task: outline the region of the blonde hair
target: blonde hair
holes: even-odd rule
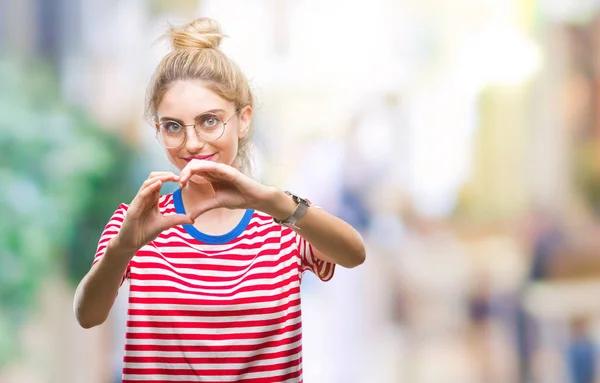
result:
[[[185,80],[201,80],[206,81],[211,89],[220,97],[235,104],[236,110],[248,106],[254,107],[254,98],[247,79],[238,66],[218,48],[224,36],[219,25],[215,20],[208,18],[199,18],[179,28],[171,26],[166,36],[170,38],[172,50],[162,58],[156,69],[148,88],[146,104],[146,115],[150,121],[155,122],[157,118],[157,109],[164,95],[174,82]],[[247,174],[251,174],[251,128],[247,135],[238,141],[237,163],[241,171]]]

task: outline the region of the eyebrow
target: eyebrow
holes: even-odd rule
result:
[[[226,111],[222,109],[211,109],[199,114],[194,117],[195,122],[203,116],[210,113],[215,114],[219,113],[224,114]],[[160,118],[159,117],[159,122],[168,121],[174,121],[179,123],[183,125],[185,123],[180,119],[172,117],[165,116]]]

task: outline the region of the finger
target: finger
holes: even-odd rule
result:
[[[170,172],[166,172],[162,174],[156,174],[149,177],[145,182],[158,179],[165,180],[179,180],[179,175]]]
[[[169,174],[157,175],[150,178],[149,178],[145,181],[144,182],[140,188],[140,192],[146,188],[151,185],[158,180],[163,181],[161,182],[166,182],[170,181],[175,182],[179,181],[179,176],[175,174],[171,173],[167,173]]]
[[[222,180],[222,179],[216,171],[212,170],[201,170],[194,172],[192,175],[198,176],[203,178],[211,182],[213,181],[217,181]]]
[[[187,182],[192,175],[192,169],[191,169],[189,164],[185,166],[180,173],[179,177],[180,187],[184,187]]]
[[[157,176],[168,175],[168,174],[172,175],[176,175],[175,173],[167,171],[154,171],[149,174],[148,178],[152,178]]]
[[[151,196],[154,192],[159,191],[162,185],[162,181],[160,180],[155,180],[155,181],[142,190],[138,195],[141,199],[146,199]]]
[[[223,165],[225,166],[219,166],[209,170],[200,170],[196,174],[206,179],[211,182],[225,181],[236,184],[240,179],[235,169],[229,166]]]
[[[190,175],[184,179],[180,179],[180,186],[182,189],[186,185],[188,180],[193,176],[198,176],[203,178],[210,182],[229,181],[234,181],[235,177],[226,170],[228,169],[221,169],[214,167],[216,168],[204,169],[192,170]]]
[[[214,182],[219,180],[219,178],[215,177],[209,173],[204,171],[197,171],[199,172],[194,172],[189,176],[187,180],[181,181],[180,182],[180,188],[184,188],[193,176],[197,176],[203,178],[210,183]]]
[[[211,161],[199,160],[191,160],[184,168],[180,173],[180,186],[184,186],[191,177],[192,175],[197,174],[202,171],[207,171],[216,168],[217,164]]]
[[[217,200],[213,199],[209,199],[204,201],[203,201],[192,208],[191,211],[190,215],[192,220],[195,221],[197,217],[206,212],[214,209],[217,208],[221,207],[220,203]]]
[[[161,231],[163,231],[174,226],[182,225],[187,224],[193,224],[195,219],[192,219],[190,215],[182,214],[175,214],[173,215],[167,215],[163,217],[161,224]]]

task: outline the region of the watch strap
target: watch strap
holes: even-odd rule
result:
[[[303,217],[310,206],[310,202],[303,198],[297,196],[288,191],[285,191],[286,194],[290,196],[297,205],[295,210],[292,215],[283,220],[280,220],[273,218],[274,222],[283,226],[294,228],[297,228],[296,223]]]

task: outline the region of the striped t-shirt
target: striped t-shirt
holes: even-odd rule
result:
[[[269,215],[248,209],[239,224],[229,233],[217,236],[204,234],[191,225],[176,226],[164,231],[153,241],[141,248],[131,260],[124,276],[130,282],[123,376],[123,382],[155,382],[166,381],[189,382],[302,382],[302,339],[300,285],[302,273],[309,269],[325,282],[333,277],[335,265],[315,258],[311,245],[291,229],[275,224]],[[118,233],[128,206],[122,203],[110,219],[101,236],[94,261],[98,262],[105,253],[107,242]],[[180,191],[160,197],[159,208],[162,214],[185,213]]]

